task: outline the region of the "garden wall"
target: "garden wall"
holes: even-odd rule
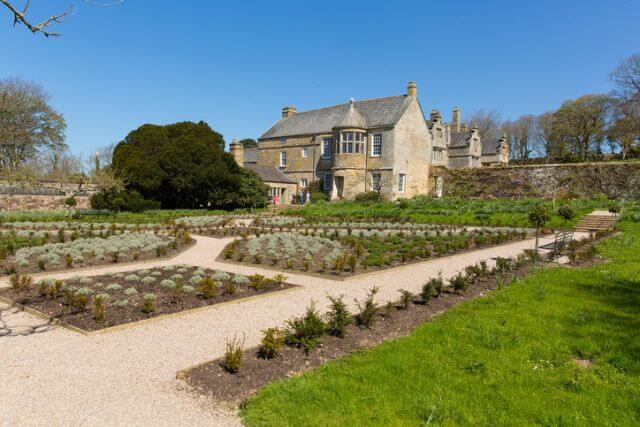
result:
[[[559,164],[514,166],[474,169],[446,169],[440,168],[434,172],[434,176],[441,176],[444,181],[444,194],[449,196],[466,197],[497,198],[525,197],[560,198],[592,198],[602,195],[612,198],[640,198],[640,162],[608,162],[604,163]]]
[[[95,188],[85,185],[81,186],[76,183],[59,183],[43,182],[39,183],[35,186],[25,187],[12,185],[4,181],[0,181],[0,211],[43,210],[53,210],[66,208],[65,199],[71,196],[75,196],[77,203],[77,208],[90,208],[89,198],[95,192]]]

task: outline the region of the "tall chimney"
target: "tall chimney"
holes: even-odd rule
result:
[[[460,126],[461,122],[460,117],[461,112],[459,107],[454,107],[452,111],[452,127],[455,132],[459,132],[460,130]]]
[[[433,122],[441,120],[442,117],[440,112],[436,109],[435,109],[431,111],[430,116],[431,121]]]
[[[408,83],[407,88],[407,96],[412,97],[416,97],[417,95],[417,86],[415,82],[412,81]]]
[[[234,138],[232,142],[230,145],[230,153],[238,165],[242,167],[244,166],[244,148],[242,144],[240,143],[235,139]]]
[[[296,108],[293,106],[284,106],[282,110],[282,118],[286,118],[290,117],[296,113]]]

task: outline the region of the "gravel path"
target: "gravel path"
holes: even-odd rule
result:
[[[301,286],[297,289],[283,294],[268,294],[258,299],[236,302],[185,315],[119,331],[89,337],[55,326],[44,325],[42,320],[0,304],[0,358],[2,369],[0,390],[0,425],[238,425],[239,421],[232,409],[217,408],[203,398],[195,397],[175,379],[176,371],[222,356],[227,340],[237,334],[246,336],[246,347],[258,345],[262,329],[282,324],[294,315],[302,314],[312,299],[323,312],[327,305],[326,294],[344,295],[347,302],[363,297],[368,289],[375,285],[380,287],[379,302],[397,299],[399,287],[418,292],[426,279],[441,272],[446,279],[468,265],[497,256],[513,256],[534,245],[533,239],[513,243],[358,276],[341,281],[288,273],[288,281]],[[196,236],[197,244],[173,259],[83,270],[82,275],[92,275],[180,263],[189,264],[247,274],[258,273],[273,277],[275,271],[218,262],[214,259],[232,238],[220,239]],[[65,278],[79,273],[72,272],[39,276]]]

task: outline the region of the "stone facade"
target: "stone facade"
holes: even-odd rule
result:
[[[285,106],[282,111],[282,118],[258,139],[256,164],[278,169],[294,180],[300,190],[305,190],[312,182],[320,181],[331,200],[350,199],[363,192],[379,190],[383,198],[390,200],[442,191],[442,180],[432,179],[430,172],[431,168],[476,168],[506,164],[508,160],[508,149],[505,138],[504,143],[494,141],[484,148],[478,129],[460,122],[461,112],[456,106],[452,113],[452,123],[445,124],[439,111],[434,109],[426,120],[419,101],[416,83],[410,82],[405,95],[347,103],[311,111],[299,112],[293,106]],[[238,147],[232,146],[231,153],[238,158]]]
[[[257,163],[278,168],[296,180],[299,188],[303,190],[314,181],[321,181],[323,189],[328,193],[331,200],[353,198],[360,193],[379,190],[384,198],[392,200],[427,193],[429,184],[429,155],[431,148],[431,137],[419,102],[415,83],[409,83],[407,90],[408,95],[355,102],[298,114],[293,107],[284,107],[282,119],[259,139]]]

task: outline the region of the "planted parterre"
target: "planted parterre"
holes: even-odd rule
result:
[[[259,216],[254,220],[253,225],[257,227],[276,228],[291,228],[301,226],[306,220],[303,218],[291,216]]]
[[[144,233],[129,233],[112,235],[108,237],[81,238],[57,243],[49,243],[38,246],[24,247],[16,250],[15,254],[2,261],[0,265],[5,274],[20,273],[28,273],[47,270],[58,270],[68,268],[76,268],[110,263],[127,262],[161,257],[175,252],[192,243],[192,238],[188,233],[182,232],[171,235],[157,235],[150,232]]]
[[[280,268],[316,273],[344,275],[364,272],[369,270],[383,268],[455,253],[526,238],[528,234],[526,229],[497,228],[468,230],[463,228],[458,230],[413,231],[409,232],[394,230],[376,231],[358,230],[360,231],[340,230],[318,233],[312,232],[294,233],[280,232],[263,234],[251,239],[236,240],[228,245],[221,255],[223,259],[240,262],[265,265]]]
[[[87,331],[96,330],[149,318],[275,291],[290,287],[281,274],[269,279],[259,275],[247,276],[183,265],[172,265],[163,267],[89,277],[75,277],[65,281],[50,279],[35,283],[30,276],[17,274],[11,277],[11,287],[0,291],[0,295],[14,302],[28,307]]]
[[[122,223],[100,222],[57,221],[53,222],[40,222],[22,221],[20,222],[4,222],[0,223],[0,228],[7,230],[51,230],[56,231],[60,230],[84,232],[113,231],[121,232],[122,231],[133,231],[156,230],[166,229],[169,227],[158,224],[132,224]]]

